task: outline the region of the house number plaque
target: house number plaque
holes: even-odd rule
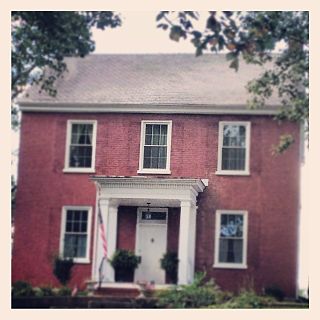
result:
[[[166,220],[166,212],[142,212],[142,220]]]

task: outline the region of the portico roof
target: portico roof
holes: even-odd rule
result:
[[[182,201],[189,201],[195,204],[198,193],[203,192],[208,182],[206,179],[192,178],[169,178],[147,177],[123,177],[93,176],[90,179],[95,182],[100,190],[100,198],[112,200],[118,205],[145,205],[147,200],[153,201],[152,205],[158,204],[172,206],[180,206]]]

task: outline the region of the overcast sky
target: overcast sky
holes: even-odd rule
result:
[[[121,12],[122,22],[122,26],[114,29],[105,29],[104,31],[96,29],[93,33],[96,44],[96,48],[95,53],[194,53],[195,49],[189,40],[176,42],[169,39],[169,30],[165,31],[156,27],[157,25],[156,19],[157,11],[137,12],[128,11],[124,12]],[[195,22],[195,26],[203,28],[207,15],[206,11],[201,13],[204,13],[200,15],[199,22]]]

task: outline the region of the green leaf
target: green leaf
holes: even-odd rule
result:
[[[162,23],[158,25],[157,24],[157,28],[160,28],[164,30],[167,30],[169,26],[167,25],[169,24]]]
[[[231,68],[236,70],[234,71],[238,71],[239,67],[239,59],[238,57],[234,59],[229,66]]]
[[[171,27],[170,34],[169,36],[171,40],[178,42],[182,36],[183,37],[185,38],[185,33],[180,26],[174,25],[176,26]]]
[[[156,17],[156,21],[158,21],[162,19],[165,15],[166,13],[167,15],[168,11],[161,11]]]

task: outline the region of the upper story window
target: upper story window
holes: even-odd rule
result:
[[[139,165],[139,169],[138,173],[170,174],[170,162],[171,140],[171,133],[172,121],[142,121],[141,126],[140,158]]]
[[[242,211],[218,210],[216,213],[216,221],[215,244],[215,256],[214,267],[229,268],[246,268],[247,266],[247,211]]]
[[[218,167],[217,174],[242,175],[249,175],[249,165],[250,143],[250,122],[219,122],[219,139],[218,162]]]
[[[91,207],[78,207],[68,206],[63,208],[61,225],[60,246],[60,256],[67,258],[73,258],[74,262],[83,263],[90,263],[89,255],[90,243],[91,219],[92,211]]]
[[[94,120],[69,120],[67,127],[66,149],[65,164],[64,172],[94,172],[95,164],[96,131],[97,122]]]

